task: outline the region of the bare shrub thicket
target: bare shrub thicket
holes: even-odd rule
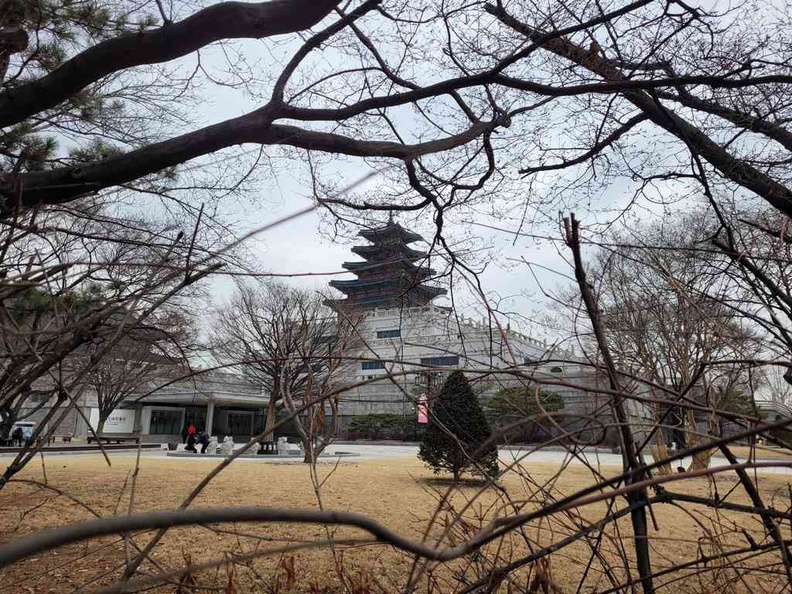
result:
[[[790,37],[783,5],[745,2],[695,4],[680,0],[545,0],[520,2],[283,0],[195,5],[172,2],[0,0],[0,429],[40,406],[48,411],[34,438],[53,435],[108,356],[133,333],[165,327],[213,274],[260,274],[246,263],[225,204],[252,193],[286,167],[310,187],[315,209],[336,229],[382,220],[382,211],[400,211],[431,227],[430,249],[446,261],[449,286],[480,298],[494,336],[502,336],[504,320],[455,233],[480,230],[483,220],[509,238],[552,240],[571,266],[577,298],[568,302],[586,365],[605,380],[595,388],[557,380],[555,388],[585,388],[602,403],[583,432],[564,432],[546,410],[515,423],[553,425],[557,433],[532,449],[565,445],[565,460],[550,477],[532,471],[527,450],[503,460],[500,479],[476,486],[435,488],[436,511],[422,521],[420,538],[396,531],[354,511],[329,509],[316,465],[317,431],[351,387],[332,382],[332,367],[342,365],[344,341],[316,367],[303,339],[293,352],[221,352],[226,364],[261,370],[265,358],[283,365],[276,383],[287,414],[211,471],[174,510],[134,513],[134,481],[126,513],[99,514],[94,520],[22,536],[0,547],[0,566],[12,573],[17,562],[72,543],[113,536],[125,545],[122,563],[85,581],[80,591],[103,579],[108,593],[163,586],[181,592],[246,587],[348,591],[550,592],[563,590],[557,566],[567,555],[575,559],[563,581],[574,591],[786,591],[792,581],[788,499],[768,495],[764,471],[791,463],[757,458],[756,439],[786,449],[788,417],[762,419],[755,408],[728,405],[726,395],[792,376],[792,301],[790,263]],[[204,507],[190,505],[233,460],[289,420],[302,422],[317,509]],[[235,538],[235,548],[175,560],[163,551],[172,527],[220,525]],[[695,203],[698,234],[652,234],[609,241],[608,229]],[[411,560],[393,584],[382,585],[366,567],[354,572],[345,561],[356,547],[386,545]],[[322,584],[298,585],[292,552],[325,547],[334,569]],[[615,434],[624,466],[611,476],[580,452]],[[321,524],[304,542],[246,533],[243,524]],[[533,365],[513,364],[470,371],[536,388]],[[202,112],[207,100],[229,93],[252,105],[243,115]],[[42,449],[36,438],[9,463],[0,482],[3,490]],[[344,168],[378,174],[376,193],[345,188]],[[662,431],[676,428],[682,418],[688,438],[680,451],[654,450]],[[697,528],[698,538],[679,537],[666,517],[669,510]],[[293,387],[283,375],[306,366],[311,387]],[[90,562],[95,550],[79,548],[72,562]],[[557,210],[587,212],[582,219],[556,216]],[[747,458],[734,453],[737,443],[752,448]],[[279,559],[277,567],[255,564],[266,556]],[[286,320],[291,330],[303,326],[299,316]],[[37,487],[67,497],[55,484]],[[174,334],[169,352],[183,351]],[[531,278],[532,266],[511,272]],[[703,488],[684,490],[696,478]]]

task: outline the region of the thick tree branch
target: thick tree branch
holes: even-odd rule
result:
[[[780,125],[768,121],[762,118],[727,107],[714,102],[701,99],[686,92],[678,94],[658,90],[657,95],[661,98],[671,100],[693,109],[720,117],[743,129],[762,134],[776,141],[788,150],[792,151],[792,132]]]
[[[37,532],[0,547],[0,567],[5,567],[23,558],[68,544],[117,533],[224,522],[267,522],[340,525],[360,528],[370,533],[378,540],[415,555],[437,561],[450,561],[470,553],[527,522],[561,511],[608,500],[621,495],[645,490],[648,486],[734,471],[739,468],[768,468],[772,467],[791,468],[792,463],[780,461],[776,462],[753,462],[691,471],[683,474],[657,477],[608,492],[601,492],[584,498],[584,494],[602,491],[603,487],[621,480],[635,471],[607,479],[533,511],[494,519],[459,545],[441,549],[401,536],[364,514],[340,511],[257,507],[223,508],[189,508],[105,517]]]
[[[319,121],[347,119],[371,110],[404,105],[410,103],[446,94],[452,95],[455,91],[487,84],[495,84],[548,97],[566,97],[593,94],[610,94],[633,90],[655,89],[683,85],[704,85],[715,88],[741,88],[780,83],[792,84],[792,76],[778,75],[739,79],[713,75],[697,75],[652,79],[628,79],[573,85],[553,85],[545,84],[496,73],[497,68],[476,74],[449,79],[408,91],[377,97],[371,97],[341,108],[307,108],[288,105],[282,107],[282,116],[307,121]]]
[[[112,73],[136,66],[166,62],[186,55],[216,41],[227,39],[261,38],[303,30],[317,24],[339,4],[339,0],[273,0],[269,2],[250,4],[239,2],[227,2],[211,6],[177,23],[167,25],[151,31],[131,34],[105,41],[79,54],[48,75],[0,94],[0,127],[12,125],[44,110],[58,105],[89,85]]]
[[[456,135],[416,144],[401,144],[396,142],[360,140],[333,133],[306,130],[295,126],[272,124],[264,112],[258,111],[121,155],[85,165],[23,174],[15,177],[9,176],[0,183],[0,195],[6,196],[6,204],[0,208],[0,219],[12,213],[11,199],[15,180],[23,187],[21,198],[21,207],[68,202],[86,193],[129,182],[204,155],[210,154],[228,147],[247,143],[267,145],[286,145],[312,150],[364,157],[387,157],[405,160],[411,160],[423,155],[449,150],[465,144],[495,128],[500,122],[479,122]]]

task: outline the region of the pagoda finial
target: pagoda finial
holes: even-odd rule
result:
[[[388,223],[389,225],[394,223],[394,217],[393,212],[391,209],[389,212],[389,216]]]

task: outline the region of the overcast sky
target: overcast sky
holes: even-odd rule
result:
[[[570,197],[569,203],[551,207],[552,213],[542,212],[540,225],[522,227],[523,232],[542,236],[551,235],[555,242],[490,230],[485,224],[513,230],[519,229],[524,216],[529,221],[534,218],[530,210],[518,212],[476,216],[474,221],[449,217],[444,232],[450,240],[477,251],[477,261],[490,260],[479,277],[489,299],[502,310],[515,313],[514,321],[523,331],[540,338],[557,339],[557,333],[547,331],[544,324],[550,302],[542,291],[553,293],[571,282],[571,273],[556,221],[558,207],[574,208],[586,223],[592,223],[604,211],[596,205],[589,204],[583,208]],[[327,292],[331,291],[326,284],[333,278],[349,279],[353,276],[342,272],[342,261],[360,259],[349,251],[353,244],[364,240],[345,237],[334,240],[329,237],[327,221],[318,212],[312,212],[261,234],[246,244],[264,271],[276,274],[313,273],[339,273],[334,276],[303,277],[283,280],[288,283]],[[311,205],[311,189],[305,174],[297,174],[306,167],[302,161],[281,161],[263,174],[256,188],[254,199],[243,201],[226,212],[239,223],[240,230],[250,230],[275,221]],[[205,123],[213,123],[246,113],[260,106],[263,99],[226,87],[214,87],[210,100],[197,106]],[[248,62],[261,71],[280,72],[280,64],[296,49],[296,44],[274,46],[254,41],[236,43]],[[454,282],[455,304],[465,315],[481,317],[480,300],[471,295],[462,282]],[[599,206],[607,205],[611,212],[617,212],[630,198],[630,194],[613,184],[598,198]],[[366,166],[359,161],[338,158],[337,175],[348,183],[366,175]],[[216,48],[203,51],[202,64],[219,78],[227,68],[225,55]],[[430,238],[433,229],[432,222],[400,216],[402,224]],[[215,280],[212,290],[214,301],[218,302],[230,295],[233,285],[228,278]],[[366,183],[365,192],[376,195],[379,180],[375,178]],[[635,211],[620,224],[646,215],[646,211]],[[437,299],[437,304],[450,305],[449,299]],[[434,261],[433,268],[442,268],[442,263]],[[520,192],[519,185],[509,191]]]

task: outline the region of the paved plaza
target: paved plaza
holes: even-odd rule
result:
[[[599,450],[580,451],[573,457],[567,452],[560,449],[533,451],[532,449],[502,448],[498,452],[502,462],[508,464],[519,460],[525,466],[533,462],[561,464],[565,462],[572,466],[581,466],[587,464],[594,466],[619,467],[622,463],[621,455]],[[320,460],[321,463],[353,463],[358,461],[417,458],[418,444],[394,445],[375,445],[351,443],[341,443],[329,446]],[[302,464],[302,458],[291,456],[245,456],[236,459],[240,463]],[[205,460],[220,460],[211,456],[168,457],[166,449],[141,451],[141,458],[167,458],[171,460],[180,460],[186,463]],[[44,452],[47,458],[64,456],[83,457],[102,457],[101,452]],[[133,449],[128,450],[107,452],[110,458],[135,457],[138,453]],[[761,472],[792,474],[792,468],[784,467],[762,468]],[[715,456],[712,460],[711,466],[728,466],[728,461],[721,457]],[[758,462],[766,462],[792,463],[792,459],[758,458]],[[690,463],[690,458],[684,458],[673,465],[686,466]],[[13,454],[4,454],[0,457],[10,458]]]

